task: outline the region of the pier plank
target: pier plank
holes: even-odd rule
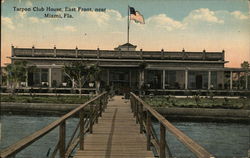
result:
[[[84,146],[84,150],[78,150],[74,156],[74,158],[154,158],[152,151],[147,151],[147,143],[146,138],[144,134],[140,134],[140,129],[139,124],[136,124],[136,119],[134,118],[130,108],[129,102],[123,100],[121,96],[115,96],[112,101],[109,102],[107,108],[99,120],[98,124],[95,124],[93,128],[93,133],[86,136]]]

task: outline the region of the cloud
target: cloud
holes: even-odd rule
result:
[[[106,23],[109,19],[110,18],[108,14],[101,12],[81,12],[80,14],[87,19],[91,21],[93,21],[97,23],[99,25],[101,25],[106,24]]]
[[[34,6],[33,5],[31,1],[27,1],[26,4],[26,6],[30,7]]]
[[[39,23],[39,19],[35,17],[29,17],[29,20],[33,23]]]
[[[137,31],[142,30],[148,31],[154,29],[159,32],[166,30],[170,32],[184,30],[188,31],[193,30],[197,30],[198,27],[200,32],[204,31],[204,29],[212,31],[222,29],[226,26],[231,26],[232,20],[247,19],[246,15],[238,11],[235,11],[231,13],[227,11],[222,10],[216,11],[211,10],[207,8],[201,8],[190,11],[182,20],[177,20],[172,17],[170,17],[166,14],[162,13],[151,16],[145,19],[146,25],[131,23],[131,29],[136,29]],[[81,12],[80,14],[85,20],[86,26],[96,25],[98,29],[107,30],[113,29],[110,32],[121,32],[121,28],[122,30],[126,24],[127,20],[127,16],[122,16],[120,12],[117,10],[110,9],[105,12]]]
[[[168,31],[172,31],[174,29],[181,29],[185,26],[180,22],[175,20],[167,16],[165,15],[167,14],[158,14],[160,15],[153,16],[147,19],[146,22],[147,23],[150,25],[155,25],[157,27],[164,28],[168,30]]]
[[[114,31],[110,33],[120,35],[126,33],[124,32],[118,31]]]
[[[23,19],[24,18],[25,18],[27,14],[26,13],[28,12],[24,11],[19,11],[18,14],[19,17]]]
[[[243,14],[242,12],[238,11],[233,11],[235,12],[231,12],[231,16],[232,15],[237,19],[244,20],[249,18],[249,16]]]
[[[56,27],[55,30],[60,31],[74,32],[78,30],[73,26],[65,26],[63,27]]]
[[[122,22],[125,17],[121,17],[123,16],[118,11],[110,9],[105,12],[81,12],[81,15],[85,17],[89,20],[91,21],[95,21],[99,26],[107,25],[111,23],[120,22]]]
[[[12,30],[16,29],[15,28],[15,27],[11,18],[7,17],[2,17],[2,21],[3,25]]]
[[[35,17],[30,17],[28,18],[30,22],[35,23],[48,23],[48,20],[44,19],[42,19]]]
[[[210,10],[207,8],[199,8],[201,9],[194,10],[190,12],[188,16],[184,19],[185,22],[190,23],[196,21],[200,21],[212,23],[216,23],[223,24],[224,22],[224,20],[220,19],[217,17],[216,18],[215,12]]]
[[[122,17],[122,15],[120,14],[121,13],[115,10],[107,10],[106,13],[108,13],[109,16],[112,17],[112,20],[121,21],[126,17]]]
[[[217,16],[217,12],[212,11],[207,8],[199,8],[201,9],[192,10],[187,16],[182,19],[184,20],[179,21],[167,16],[166,14],[160,14],[152,16],[147,19],[146,20],[146,25],[150,25],[150,27],[155,27],[164,29],[168,31],[178,30],[182,30],[190,28],[197,26],[203,25],[214,24],[224,24],[224,19],[220,18]]]

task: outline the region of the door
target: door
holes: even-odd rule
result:
[[[115,92],[115,94],[121,95],[127,92],[129,88],[129,75],[128,71],[124,70],[114,70],[110,71],[110,80],[112,87],[113,85],[113,89]]]
[[[34,73],[30,72],[28,74],[28,86],[33,86],[34,84],[33,78],[33,74]]]
[[[196,89],[202,89],[202,75],[196,75]]]

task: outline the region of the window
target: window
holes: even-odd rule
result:
[[[48,69],[41,69],[41,82],[48,82]]]
[[[36,85],[40,84],[41,80],[40,82],[40,69],[37,69],[33,74],[34,85]]]

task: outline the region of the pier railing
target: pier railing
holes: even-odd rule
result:
[[[155,110],[152,108],[140,98],[133,93],[130,93],[130,97],[132,112],[133,112],[135,117],[136,117],[136,122],[140,124],[140,131],[141,133],[146,132],[147,140],[147,148],[149,151],[152,145],[156,150],[156,151],[160,158],[172,157],[171,152],[166,142],[166,129],[169,131],[195,155],[200,158],[214,158],[214,156],[207,151],[201,146],[182,132],[173,125]],[[152,124],[151,119],[154,118],[158,121],[159,121],[160,127],[160,138],[158,138]]]
[[[92,128],[94,123],[98,123],[98,117],[101,116],[107,105],[108,98],[108,94],[104,91],[103,93],[86,102],[75,109],[64,115],[58,119],[47,126],[26,137],[14,144],[1,151],[0,158],[5,158],[9,157],[14,158],[16,154],[24,149],[50,132],[57,127],[59,127],[59,139],[54,149],[54,151],[49,154],[49,158],[53,158],[59,153],[60,158],[65,158],[69,157],[78,144],[79,144],[80,151],[84,149],[84,136],[87,132],[92,133],[94,128]],[[70,118],[78,115],[79,119],[79,123],[74,130],[72,135],[66,145],[66,121]]]

